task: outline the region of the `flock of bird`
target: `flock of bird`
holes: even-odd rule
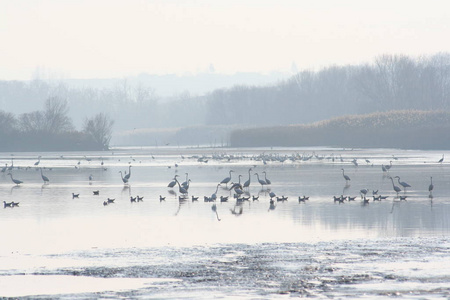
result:
[[[235,181],[232,181],[234,170],[229,170],[228,176],[218,182],[213,193],[203,197],[204,202],[228,202],[231,192],[237,203],[241,203],[244,201],[258,201],[260,196],[250,196],[249,189],[252,181],[252,172],[254,168],[248,168],[248,178],[245,182],[241,183],[241,179],[244,175],[238,175]],[[342,156],[319,156],[314,153],[310,155],[303,154],[287,155],[281,156],[272,154],[268,155],[264,154],[250,158],[255,161],[262,161],[265,165],[269,161],[277,161],[282,163],[288,160],[294,161],[298,160],[307,161],[315,158],[320,161],[326,159],[333,161],[337,159],[343,162]],[[289,197],[279,196],[268,187],[273,183],[267,177],[267,171],[262,171],[263,177],[257,172],[253,173],[256,178],[256,182],[269,194],[271,208],[273,209],[274,201],[287,201]],[[184,201],[188,199],[189,189],[191,181],[188,177],[189,173],[185,173],[186,177],[184,182],[180,183],[179,179],[180,175],[175,175],[166,187],[173,189],[178,188],[179,195],[179,201]],[[407,189],[412,187],[406,182],[401,180],[400,176],[388,177],[391,181],[393,190],[396,194],[398,199],[402,200],[406,200],[407,196],[398,194],[403,190],[406,194]],[[24,182],[13,177],[12,171],[14,167],[14,162],[12,161],[11,165],[6,164],[1,170],[2,173],[6,173],[14,184],[19,185]],[[129,164],[128,171],[119,171],[120,177],[124,185],[128,185],[131,177],[132,164]],[[34,165],[39,171],[44,184],[49,184],[50,180],[43,172],[43,168],[39,166],[41,159],[40,155]],[[340,195],[341,196],[333,196],[333,201],[340,204],[346,201],[355,201],[356,197]],[[210,159],[242,159],[243,157],[231,155],[213,155]],[[367,197],[369,189],[361,189],[360,192],[362,203],[366,205],[369,201]],[[386,199],[387,196],[378,195],[378,190],[372,190],[373,201],[380,201]],[[391,160],[388,165],[381,165],[382,171],[388,174],[393,165]],[[345,173],[345,169],[341,167],[342,175],[347,186],[351,180],[350,176]],[[218,196],[219,186],[230,192],[229,196]],[[428,188],[430,199],[434,188],[432,176],[430,177],[430,183]],[[135,197],[130,196],[130,202],[142,202],[144,197],[137,196]],[[4,201],[4,207],[17,207],[19,203]],[[310,198],[304,195],[298,197],[298,203],[304,203]],[[109,198],[103,202],[104,206],[114,202],[115,199]],[[194,157],[200,162],[208,162],[208,158],[204,157]],[[72,193],[72,198],[78,198],[80,194]],[[353,159],[352,164],[358,167],[358,161]],[[95,190],[92,195],[99,195],[101,191]],[[192,201],[198,201],[198,197],[191,196]],[[443,164],[444,158],[444,154],[438,162]],[[93,181],[93,175],[89,174],[89,181]],[[160,201],[165,201],[165,197],[160,195]],[[365,159],[366,164],[371,164],[370,160]],[[213,206],[213,210],[217,212],[216,206]],[[233,211],[234,215],[240,212]],[[394,155],[392,159],[397,160]],[[397,186],[394,179],[397,179]],[[103,168],[103,159],[101,164]]]

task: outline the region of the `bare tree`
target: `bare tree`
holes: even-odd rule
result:
[[[44,112],[46,124],[46,131],[49,133],[55,133],[68,132],[73,130],[73,126],[70,117],[68,117],[68,105],[67,100],[62,99],[57,97],[52,97],[47,99],[45,103],[45,110]]]
[[[114,121],[110,119],[107,115],[103,113],[99,113],[93,117],[85,120],[83,128],[84,132],[92,136],[93,139],[105,149],[108,149],[109,145],[112,135],[112,129]]]
[[[42,133],[46,132],[47,128],[45,116],[44,112],[40,111],[33,111],[35,112],[21,114],[18,121],[20,130],[25,133]]]
[[[0,110],[0,135],[10,133],[16,129],[17,120],[16,120],[15,116],[11,113]]]

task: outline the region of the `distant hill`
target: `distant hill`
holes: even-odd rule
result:
[[[324,121],[303,125],[279,126],[235,130],[231,133],[230,142],[232,147],[273,146],[327,146],[351,148],[392,148],[415,149],[450,149],[450,112],[444,111],[429,111],[403,110],[399,111],[380,112],[363,115],[354,115],[339,117]]]

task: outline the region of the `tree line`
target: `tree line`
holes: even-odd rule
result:
[[[227,135],[233,128],[271,126],[295,124],[306,124],[341,116],[409,109],[422,110],[448,110],[450,103],[450,53],[439,53],[431,56],[413,57],[402,55],[384,55],[377,57],[371,62],[357,65],[337,66],[330,66],[317,71],[305,70],[294,75],[286,80],[263,86],[250,86],[238,85],[234,87],[214,90],[204,95],[192,95],[187,92],[168,98],[160,98],[151,86],[142,84],[132,85],[125,80],[116,81],[110,88],[73,88],[59,82],[45,82],[41,80],[34,80],[29,82],[9,81],[0,81],[0,109],[20,115],[37,110],[44,105],[46,100],[53,97],[66,99],[70,109],[68,115],[76,126],[83,126],[87,107],[92,114],[104,113],[114,120],[116,132],[127,132],[127,137],[132,137],[133,133],[145,128],[158,129],[163,132],[168,128],[191,128],[189,135],[196,128],[203,131],[207,127],[220,129],[207,135],[197,134],[208,139],[207,144],[216,140],[223,140],[223,133],[228,128]],[[161,134],[165,139],[186,140],[185,144],[189,144],[188,135],[180,133],[169,136]],[[145,140],[135,139],[140,143],[153,139],[149,136]]]
[[[51,150],[55,151],[74,150],[104,150],[108,149],[110,140],[112,135],[112,127],[114,122],[105,114],[99,113],[92,117],[84,119],[83,129],[80,131],[75,130],[72,120],[68,115],[69,108],[67,100],[55,97],[50,97],[45,102],[44,109],[21,114],[16,117],[13,113],[0,110],[0,151],[47,151]]]

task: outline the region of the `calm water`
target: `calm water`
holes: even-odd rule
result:
[[[264,299],[309,296],[319,297],[380,298],[402,296],[408,298],[441,298],[450,296],[450,166],[446,161],[438,163],[443,153],[430,151],[412,151],[377,149],[356,150],[303,148],[296,149],[120,148],[112,152],[30,153],[0,153],[0,166],[13,163],[14,169],[0,173],[0,201],[19,202],[19,207],[0,209],[0,226],[2,233],[0,247],[0,297],[61,298],[66,299],[81,298],[211,298]],[[229,196],[228,202],[216,201],[216,213],[212,209],[213,203],[203,201],[204,196],[215,194],[217,184],[233,170],[231,182],[248,180],[250,167],[251,181],[247,196],[259,196],[259,200],[237,203],[229,189],[218,187],[217,196]],[[186,178],[186,172],[191,180],[188,199],[180,201],[178,187],[168,188],[168,184],[176,174],[182,183]],[[389,176],[398,176],[412,187],[398,193],[408,201],[400,201],[393,189]],[[264,170],[272,183],[269,187],[259,185],[255,172],[264,180]],[[270,204],[269,190],[288,199]],[[356,201],[334,202],[333,196],[357,196]],[[127,172],[131,169],[129,184],[124,186],[118,171]],[[361,202],[360,189],[368,189],[369,205]],[[372,201],[372,190],[389,198],[381,201]],[[43,184],[39,167],[50,180],[50,184]],[[144,196],[143,202],[132,203],[129,197]],[[12,181],[8,172],[24,183],[17,186]],[[306,203],[299,203],[298,196],[310,196]],[[392,166],[389,172],[382,172],[381,164]],[[347,184],[342,174],[342,167],[351,179]],[[429,193],[430,177],[433,177],[434,191]],[[115,199],[114,204],[102,205],[107,198]],[[192,202],[190,196],[199,196],[199,202]],[[80,194],[79,198],[73,198],[71,193]],[[308,161],[300,158],[312,156]]]

